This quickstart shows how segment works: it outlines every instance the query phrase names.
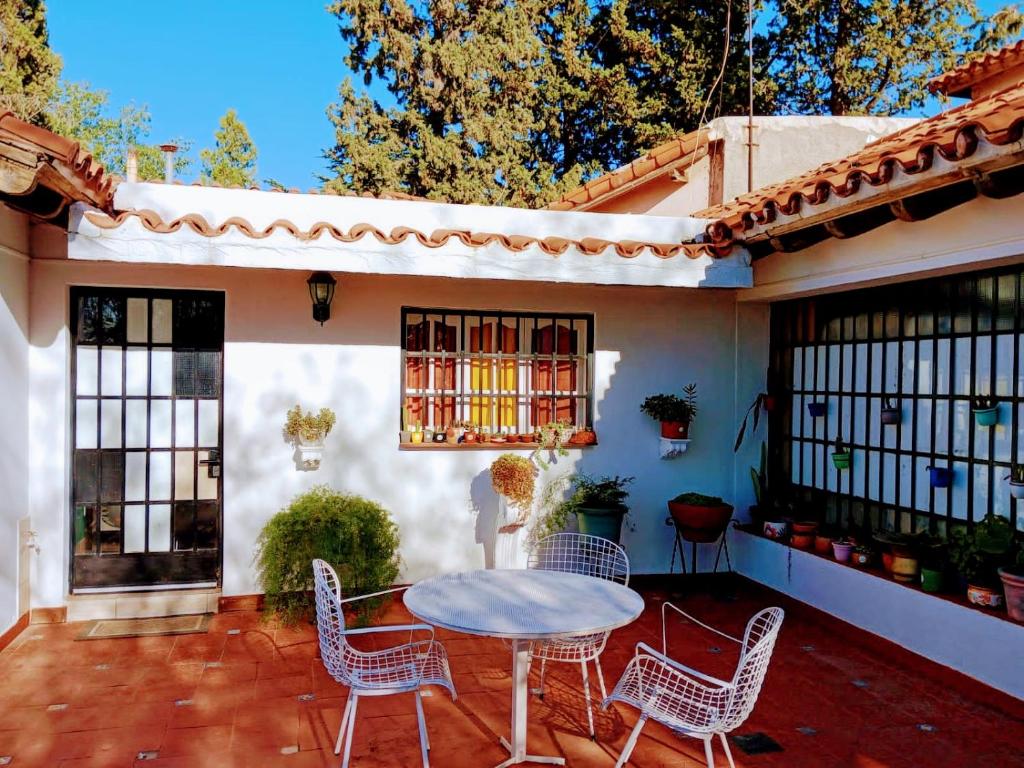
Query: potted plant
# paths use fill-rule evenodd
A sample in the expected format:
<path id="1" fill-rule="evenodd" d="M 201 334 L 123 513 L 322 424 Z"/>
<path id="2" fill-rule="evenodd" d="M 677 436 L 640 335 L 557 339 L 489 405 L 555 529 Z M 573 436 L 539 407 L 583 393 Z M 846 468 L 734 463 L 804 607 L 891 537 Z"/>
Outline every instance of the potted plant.
<path id="1" fill-rule="evenodd" d="M 499 503 L 494 545 L 494 565 L 499 568 L 513 568 L 522 567 L 522 549 L 520 542 L 522 530 L 531 513 L 534 498 L 536 467 L 528 458 L 506 452 L 493 461 L 490 467 L 492 487 L 498 495 Z"/>
<path id="2" fill-rule="evenodd" d="M 1003 478 L 1008 481 L 1010 490 L 1011 497 L 1017 499 L 1024 498 L 1024 465 L 1012 464 L 1010 474 Z"/>
<path id="3" fill-rule="evenodd" d="M 922 590 L 929 593 L 936 593 L 941 592 L 944 586 L 947 561 L 947 549 L 944 541 L 938 538 L 933 538 L 931 544 L 922 550 L 920 560 L 920 582 Z"/>
<path id="4" fill-rule="evenodd" d="M 774 411 L 776 398 L 772 393 L 774 389 L 769 381 L 764 392 L 759 392 L 745 413 L 734 443 L 734 453 L 738 451 L 744 439 L 749 419 L 753 416 L 752 432 L 757 430 L 760 419 L 760 414 L 762 409 L 766 412 Z M 766 381 L 772 377 L 769 369 Z"/>
<path id="5" fill-rule="evenodd" d="M 827 556 L 833 552 L 833 543 L 838 539 L 833 527 L 829 526 L 819 526 L 814 538 L 814 551 L 818 554 Z"/>
<path id="6" fill-rule="evenodd" d="M 697 413 L 697 403 L 696 384 L 692 383 L 683 387 L 683 397 L 673 394 L 660 394 L 648 396 L 641 405 L 641 411 L 656 421 L 660 422 L 661 428 L 661 437 L 669 439 L 688 439 L 689 428 Z"/>
<path id="7" fill-rule="evenodd" d="M 1003 584 L 1005 601 L 1010 618 L 1019 622 L 1024 622 L 1024 546 L 1019 546 L 1015 564 L 1002 567 L 997 571 Z"/>
<path id="8" fill-rule="evenodd" d="M 836 561 L 842 563 L 846 563 L 850 560 L 852 552 L 856 545 L 851 539 L 841 538 L 831 543 Z"/>
<path id="9" fill-rule="evenodd" d="M 950 558 L 960 577 L 966 584 L 967 598 L 971 603 L 990 608 L 1000 607 L 1003 600 L 1003 591 L 999 587 L 999 568 L 1007 564 L 1014 545 L 1014 533 L 1007 518 L 989 513 L 970 530 L 965 526 L 958 526 L 950 533 Z"/>
<path id="10" fill-rule="evenodd" d="M 856 567 L 866 567 L 870 562 L 872 554 L 872 550 L 868 547 L 864 545 L 855 545 L 850 554 L 850 563 Z"/>
<path id="11" fill-rule="evenodd" d="M 811 549 L 813 545 L 818 527 L 818 523 L 813 521 L 794 521 L 792 525 L 792 533 L 790 539 L 790 544 L 795 548 L 805 550 Z"/>
<path id="12" fill-rule="evenodd" d="M 624 500 L 628 497 L 627 486 L 633 481 L 633 477 L 606 477 L 596 478 L 583 474 L 575 474 L 568 479 L 571 491 L 568 498 L 557 504 L 555 508 L 555 520 L 562 522 L 561 528 L 570 515 L 576 515 L 580 533 L 602 537 L 614 542 L 619 543 L 623 518 L 629 512 Z"/>
<path id="13" fill-rule="evenodd" d="M 888 562 L 886 569 L 895 580 L 907 583 L 915 582 L 919 579 L 921 553 L 928 548 L 935 545 L 935 541 L 926 533 L 911 534 L 882 531 L 875 533 L 874 539 L 883 549 L 883 556 Z"/>
<path id="14" fill-rule="evenodd" d="M 996 425 L 998 421 L 998 402 L 994 397 L 978 395 L 972 398 L 972 410 L 974 414 L 976 422 L 979 426 L 991 427 Z"/>
<path id="15" fill-rule="evenodd" d="M 732 506 L 726 503 L 720 498 L 687 491 L 679 495 L 667 503 L 672 518 L 685 540 L 698 543 L 716 542 L 725 531 L 734 511 Z"/>
<path id="16" fill-rule="evenodd" d="M 837 436 L 833 446 L 832 459 L 834 465 L 837 470 L 844 470 L 850 467 L 852 455 L 849 447 Z"/>
<path id="17" fill-rule="evenodd" d="M 894 425 L 899 423 L 901 419 L 901 412 L 899 407 L 891 397 L 885 397 L 883 406 L 881 410 L 881 423 L 884 425 Z"/>
<path id="18" fill-rule="evenodd" d="M 306 412 L 297 404 L 287 412 L 284 431 L 289 440 L 297 445 L 301 463 L 305 469 L 318 469 L 321 460 L 325 438 L 336 423 L 336 416 L 330 408 L 321 408 L 318 413 Z"/>
<path id="19" fill-rule="evenodd" d="M 569 443 L 573 435 L 573 426 L 566 420 L 560 420 L 542 425 L 539 429 L 538 444 L 531 457 L 541 469 L 547 470 L 550 466 L 543 458 L 542 453 L 545 449 L 563 457 L 568 455 L 565 445 Z"/>

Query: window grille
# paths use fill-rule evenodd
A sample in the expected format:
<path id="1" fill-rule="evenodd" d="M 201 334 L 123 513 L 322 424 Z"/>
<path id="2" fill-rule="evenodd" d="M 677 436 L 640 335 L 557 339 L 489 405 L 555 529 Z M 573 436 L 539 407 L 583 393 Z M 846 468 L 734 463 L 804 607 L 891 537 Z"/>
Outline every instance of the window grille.
<path id="1" fill-rule="evenodd" d="M 404 307 L 401 320 L 403 429 L 420 428 L 438 431 L 463 421 L 489 433 L 531 433 L 544 424 L 559 421 L 582 427 L 592 426 L 593 334 L 593 315 L 462 310 Z"/>
<path id="2" fill-rule="evenodd" d="M 779 303 L 772 305 L 769 387 L 781 395 L 771 418 L 771 482 L 780 488 L 788 485 L 794 496 L 825 510 L 827 521 L 860 527 L 945 533 L 949 522 L 974 522 L 992 512 L 1008 517 L 1018 529 L 1024 526 L 1005 479 L 1013 462 L 1024 462 L 1024 375 L 1021 296 L 1024 267 L 951 276 Z M 998 402 L 998 424 L 992 428 L 977 424 L 970 405 L 973 396 L 993 396 Z M 837 436 L 853 450 L 850 469 L 836 470 L 830 456 Z M 928 466 L 951 467 L 954 479 L 948 488 L 930 486 Z M 896 424 L 883 425 L 880 413 L 888 396 L 900 410 Z M 825 403 L 826 415 L 814 419 L 807 409 L 808 402 Z"/>

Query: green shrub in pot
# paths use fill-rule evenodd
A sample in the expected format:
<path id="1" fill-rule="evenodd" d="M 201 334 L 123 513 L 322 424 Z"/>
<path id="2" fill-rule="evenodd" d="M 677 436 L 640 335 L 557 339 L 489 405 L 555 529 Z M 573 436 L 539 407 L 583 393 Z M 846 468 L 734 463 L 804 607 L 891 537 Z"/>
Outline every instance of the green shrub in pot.
<path id="1" fill-rule="evenodd" d="M 541 505 L 544 510 L 533 532 L 533 538 L 538 539 L 564 530 L 570 517 L 576 515 L 580 533 L 603 537 L 619 543 L 623 518 L 629 513 L 625 502 L 628 496 L 627 486 L 634 481 L 632 477 L 607 476 L 596 478 L 586 474 L 579 473 L 560 478 L 547 487 Z M 560 497 L 567 487 L 569 494 L 564 498 Z"/>

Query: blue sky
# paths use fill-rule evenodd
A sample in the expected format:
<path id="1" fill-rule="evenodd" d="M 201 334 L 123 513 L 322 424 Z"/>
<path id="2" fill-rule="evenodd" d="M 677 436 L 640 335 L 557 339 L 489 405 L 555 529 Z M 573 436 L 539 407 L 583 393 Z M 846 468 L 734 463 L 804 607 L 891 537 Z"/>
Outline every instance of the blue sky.
<path id="1" fill-rule="evenodd" d="M 152 113 L 151 141 L 163 141 L 179 135 L 192 139 L 196 147 L 211 146 L 218 119 L 229 108 L 234 106 L 252 134 L 259 151 L 258 179 L 276 178 L 290 187 L 307 189 L 317 185 L 316 174 L 325 170 L 322 151 L 333 142 L 333 131 L 325 113 L 347 71 L 342 60 L 346 51 L 333 17 L 325 11 L 326 0 L 205 0 L 177 0 L 171 2 L 48 0 L 51 45 L 63 57 L 65 78 L 107 90 L 115 107 L 130 102 L 147 105 Z M 1004 4 L 998 0 L 982 0 L 979 4 L 989 13 Z"/>

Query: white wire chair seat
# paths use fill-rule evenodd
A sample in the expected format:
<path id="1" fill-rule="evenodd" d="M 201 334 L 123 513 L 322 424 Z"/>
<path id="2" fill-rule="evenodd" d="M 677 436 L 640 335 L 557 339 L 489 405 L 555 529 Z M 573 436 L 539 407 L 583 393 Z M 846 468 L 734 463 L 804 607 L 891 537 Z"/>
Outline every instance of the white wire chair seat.
<path id="1" fill-rule="evenodd" d="M 782 608 L 768 608 L 757 613 L 749 621 L 742 639 L 737 639 L 704 624 L 667 601 L 662 608 L 662 651 L 657 651 L 645 643 L 637 643 L 636 652 L 610 696 L 602 703 L 605 709 L 615 700 L 637 707 L 641 714 L 615 767 L 620 768 L 627 763 L 643 725 L 650 718 L 683 735 L 703 740 L 708 768 L 715 768 L 711 742 L 716 734 L 720 739 L 730 766 L 734 766 L 726 735 L 743 724 L 754 708 L 765 677 L 784 614 Z M 673 610 L 700 626 L 740 645 L 740 656 L 733 678 L 728 681 L 717 679 L 686 666 L 667 656 L 666 608 Z"/>
<path id="2" fill-rule="evenodd" d="M 344 740 L 343 768 L 349 765 L 351 743 L 359 697 L 414 693 L 420 736 L 423 768 L 429 768 L 429 745 L 423 713 L 420 688 L 433 685 L 444 687 L 455 700 L 457 696 L 446 652 L 442 644 L 433 639 L 433 628 L 426 624 L 389 625 L 352 629 L 346 629 L 342 604 L 399 591 L 401 588 L 345 599 L 341 599 L 340 582 L 334 569 L 324 560 L 313 560 L 318 635 L 321 658 L 332 679 L 351 688 L 335 747 L 335 754 L 339 754 Z M 401 632 L 409 632 L 409 642 L 379 650 L 365 651 L 354 648 L 348 640 L 354 636 Z M 415 632 L 427 632 L 429 639 L 413 640 Z"/>
<path id="3" fill-rule="evenodd" d="M 529 553 L 527 568 L 574 573 L 617 582 L 629 586 L 629 560 L 623 548 L 617 544 L 601 537 L 575 533 L 558 533 L 546 537 L 537 542 Z M 610 631 L 533 642 L 530 646 L 530 659 L 541 659 L 540 685 L 537 691 L 543 699 L 545 667 L 548 661 L 580 664 L 587 708 L 589 735 L 595 739 L 587 663 L 593 661 L 597 672 L 602 699 L 607 696 L 603 674 L 599 658 L 607 642 Z"/>

